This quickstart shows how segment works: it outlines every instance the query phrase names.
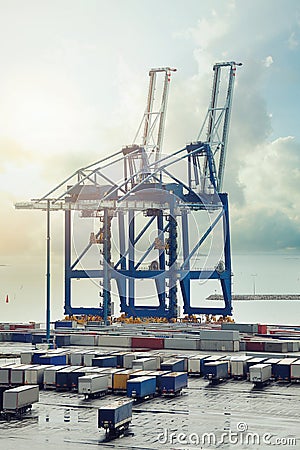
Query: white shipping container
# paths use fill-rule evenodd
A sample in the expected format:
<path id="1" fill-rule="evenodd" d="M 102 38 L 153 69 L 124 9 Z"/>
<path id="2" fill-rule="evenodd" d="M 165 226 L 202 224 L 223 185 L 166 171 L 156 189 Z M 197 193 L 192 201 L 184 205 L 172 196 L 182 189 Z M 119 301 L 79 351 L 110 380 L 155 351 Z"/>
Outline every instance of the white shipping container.
<path id="1" fill-rule="evenodd" d="M 70 353 L 70 365 L 80 366 L 84 365 L 84 354 L 87 352 L 81 351 L 77 351 Z"/>
<path id="2" fill-rule="evenodd" d="M 4 412 L 16 412 L 18 409 L 27 407 L 34 403 L 39 401 L 39 386 L 35 385 L 30 386 L 22 386 L 6 390 L 3 394 L 3 408 Z"/>
<path id="3" fill-rule="evenodd" d="M 113 389 L 113 377 L 115 373 L 121 372 L 125 369 L 117 368 L 106 368 L 100 373 L 103 374 L 108 375 L 108 389 Z"/>
<path id="4" fill-rule="evenodd" d="M 272 374 L 272 368 L 271 364 L 255 364 L 255 365 L 249 367 L 250 375 L 250 381 L 254 383 L 264 383 L 268 381 L 271 378 Z"/>
<path id="5" fill-rule="evenodd" d="M 11 370 L 13 368 L 21 367 L 20 366 L 20 364 L 5 364 L 7 365 L 3 365 L 0 369 L 0 385 L 2 385 L 6 386 L 10 384 Z"/>
<path id="6" fill-rule="evenodd" d="M 141 359 L 137 359 L 132 362 L 132 368 L 136 370 L 156 370 L 160 367 L 157 367 L 157 358 L 139 358 Z"/>
<path id="7" fill-rule="evenodd" d="M 56 374 L 58 371 L 63 369 L 67 367 L 66 365 L 60 365 L 62 366 L 57 366 L 47 367 L 44 372 L 43 377 L 43 381 L 44 389 L 55 389 L 56 387 Z"/>
<path id="8" fill-rule="evenodd" d="M 164 348 L 167 349 L 172 349 L 195 350 L 199 350 L 200 348 L 200 341 L 199 339 L 179 338 L 166 338 L 164 342 Z"/>
<path id="9" fill-rule="evenodd" d="M 247 376 L 247 366 L 246 362 L 253 357 L 249 356 L 243 355 L 244 356 L 240 356 L 232 357 L 230 361 L 231 375 L 233 377 L 234 377 L 238 378 Z"/>
<path id="10" fill-rule="evenodd" d="M 197 355 L 190 357 L 188 360 L 188 373 L 191 374 L 201 374 L 201 361 L 203 360 L 207 360 L 205 359 L 211 356 L 209 355 Z"/>
<path id="11" fill-rule="evenodd" d="M 98 344 L 98 335 L 89 335 L 77 334 L 75 333 L 70 335 L 70 345 L 76 345 L 81 346 L 79 345 L 86 346 L 97 346 Z"/>
<path id="12" fill-rule="evenodd" d="M 102 347 L 114 347 L 127 348 L 131 348 L 131 337 L 129 336 L 117 336 L 103 335 L 99 335 L 98 345 Z"/>
<path id="13" fill-rule="evenodd" d="M 28 351 L 26 352 L 21 352 L 20 356 L 20 360 L 21 364 L 30 364 L 32 363 L 32 359 L 33 351 Z"/>
<path id="14" fill-rule="evenodd" d="M 206 340 L 202 340 L 200 343 L 200 349 L 206 351 L 225 351 L 234 352 L 239 351 L 240 347 L 240 342 L 236 340 L 237 341 L 222 341 Z"/>
<path id="15" fill-rule="evenodd" d="M 123 356 L 123 364 L 125 369 L 129 369 L 132 368 L 132 364 L 136 357 L 134 353 L 129 353 Z"/>
<path id="16" fill-rule="evenodd" d="M 79 394 L 90 395 L 94 395 L 101 392 L 106 392 L 108 389 L 108 380 L 109 376 L 107 375 L 95 374 L 93 375 L 88 375 L 80 377 L 79 376 L 78 383 L 78 392 Z"/>
<path id="17" fill-rule="evenodd" d="M 92 366 L 92 362 L 93 358 L 95 358 L 98 354 L 97 352 L 93 351 L 87 351 L 83 356 L 83 365 L 86 366 Z"/>
<path id="18" fill-rule="evenodd" d="M 298 360 L 291 364 L 291 381 L 295 381 L 299 380 L 300 382 L 300 360 Z"/>
<path id="19" fill-rule="evenodd" d="M 26 369 L 25 372 L 24 382 L 25 384 L 34 385 L 43 385 L 43 383 L 44 371 L 48 368 L 53 366 L 45 365 L 37 365 Z"/>
<path id="20" fill-rule="evenodd" d="M 10 382 L 11 385 L 23 385 L 25 382 L 25 370 L 31 368 L 35 367 L 34 365 L 22 364 L 21 366 L 17 367 L 11 369 Z"/>
<path id="21" fill-rule="evenodd" d="M 221 330 L 201 330 L 200 333 L 200 339 L 203 340 L 225 341 L 238 341 L 240 340 L 240 336 L 239 331 Z"/>

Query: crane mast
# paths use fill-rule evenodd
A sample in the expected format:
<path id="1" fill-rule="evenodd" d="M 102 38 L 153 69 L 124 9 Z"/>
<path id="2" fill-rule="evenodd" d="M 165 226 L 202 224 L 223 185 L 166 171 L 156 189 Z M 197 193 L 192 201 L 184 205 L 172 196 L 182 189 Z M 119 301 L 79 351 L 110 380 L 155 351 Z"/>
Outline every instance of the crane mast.
<path id="1" fill-rule="evenodd" d="M 214 74 L 211 98 L 210 104 L 204 121 L 197 139 L 199 141 L 204 132 L 206 125 L 207 125 L 206 139 L 201 139 L 208 143 L 211 149 L 216 168 L 216 187 L 218 192 L 222 192 L 225 167 L 228 140 L 230 120 L 232 107 L 233 90 L 236 70 L 236 66 L 240 66 L 243 64 L 230 61 L 232 62 L 224 62 L 216 63 L 213 67 Z M 209 182 L 208 175 L 208 160 L 206 156 L 203 163 L 203 173 L 201 190 L 204 192 L 207 187 Z M 220 97 L 221 85 L 226 85 L 227 82 L 227 89 L 222 89 L 222 93 L 226 92 L 225 97 Z"/>

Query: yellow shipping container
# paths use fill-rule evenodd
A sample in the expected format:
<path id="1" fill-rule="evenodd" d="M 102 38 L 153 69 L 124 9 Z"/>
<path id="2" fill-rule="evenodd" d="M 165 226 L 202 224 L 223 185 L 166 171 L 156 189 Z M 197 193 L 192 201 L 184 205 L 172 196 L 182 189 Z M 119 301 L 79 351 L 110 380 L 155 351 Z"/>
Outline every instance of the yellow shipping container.
<path id="1" fill-rule="evenodd" d="M 126 391 L 127 389 L 127 381 L 132 373 L 135 373 L 140 371 L 141 370 L 128 369 L 127 370 L 123 370 L 122 372 L 114 374 L 113 383 L 113 390 L 118 391 Z"/>

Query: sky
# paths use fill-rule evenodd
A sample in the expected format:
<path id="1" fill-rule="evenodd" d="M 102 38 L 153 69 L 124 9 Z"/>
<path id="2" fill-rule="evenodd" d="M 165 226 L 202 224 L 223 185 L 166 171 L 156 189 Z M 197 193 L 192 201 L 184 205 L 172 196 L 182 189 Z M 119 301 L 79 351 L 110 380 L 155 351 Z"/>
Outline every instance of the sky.
<path id="1" fill-rule="evenodd" d="M 14 210 L 14 203 L 39 197 L 75 170 L 117 150 L 132 142 L 145 107 L 149 69 L 153 67 L 175 67 L 170 88 L 164 145 L 164 152 L 175 151 L 197 137 L 209 102 L 212 78 L 212 67 L 215 62 L 231 60 L 244 63 L 238 70 L 235 87 L 224 186 L 229 195 L 230 205 L 233 255 L 258 253 L 300 255 L 300 130 L 298 124 L 300 97 L 300 6 L 298 0 L 152 0 L 150 4 L 144 0 L 10 0 L 0 0 L 0 212 L 0 302 L 8 293 L 19 307 L 9 312 L 16 315 L 28 305 L 40 311 L 44 300 L 45 262 L 45 216 L 40 212 Z M 63 251 L 62 214 L 52 219 L 52 255 L 54 290 L 57 303 L 61 303 Z M 290 288 L 284 284 L 287 273 L 281 273 L 285 290 Z M 251 278 L 249 274 L 247 285 L 239 284 L 246 291 Z"/>

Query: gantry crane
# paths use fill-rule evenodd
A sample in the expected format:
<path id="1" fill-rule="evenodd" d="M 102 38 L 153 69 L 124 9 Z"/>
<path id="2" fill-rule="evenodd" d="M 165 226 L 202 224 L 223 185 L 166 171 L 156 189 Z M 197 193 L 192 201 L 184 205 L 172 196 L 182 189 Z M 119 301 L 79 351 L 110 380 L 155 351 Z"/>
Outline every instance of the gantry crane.
<path id="1" fill-rule="evenodd" d="M 185 314 L 231 314 L 231 264 L 229 218 L 227 194 L 221 192 L 224 170 L 235 72 L 237 64 L 233 61 L 215 64 L 212 97 L 206 118 L 196 141 L 171 154 L 161 155 L 170 73 L 175 69 L 167 68 L 151 69 L 146 111 L 133 144 L 91 165 L 81 168 L 37 201 L 16 204 L 16 208 L 25 209 L 63 210 L 65 214 L 65 314 L 72 315 L 84 314 L 100 315 L 106 321 L 111 312 L 112 279 L 116 282 L 121 312 L 134 317 L 163 317 L 169 319 L 177 317 L 178 301 L 178 283 L 180 286 Z M 103 304 L 99 307 L 87 307 L 73 308 L 71 300 L 71 290 L 72 280 L 81 278 L 98 279 L 102 288 Z M 191 297 L 191 283 L 198 279 L 218 280 L 221 285 L 225 306 L 216 308 L 198 306 Z M 72 228 L 72 211 L 80 210 L 83 218 L 95 218 L 100 221 L 100 226 L 91 233 L 89 241 L 76 259 L 72 260 L 71 244 Z M 220 258 L 212 268 L 194 267 L 201 248 L 220 224 L 222 231 L 223 246 Z M 156 301 L 139 306 L 136 297 L 136 282 L 144 278 L 153 282 Z M 80 268 L 79 264 L 93 245 L 98 245 L 102 258 L 100 267 L 90 270 Z M 190 230 L 192 220 L 200 223 L 204 212 L 210 217 L 210 224 L 200 236 Z M 227 93 L 221 103 L 219 94 L 222 73 L 227 70 Z M 162 87 L 158 96 L 157 75 L 163 75 Z M 112 226 L 116 228 L 117 242 L 112 246 Z M 121 181 L 116 177 L 121 167 L 123 172 Z M 145 246 L 145 236 L 152 236 L 149 244 Z M 144 246 L 140 255 L 137 251 L 137 245 Z M 201 137 L 207 124 L 207 135 Z"/>

